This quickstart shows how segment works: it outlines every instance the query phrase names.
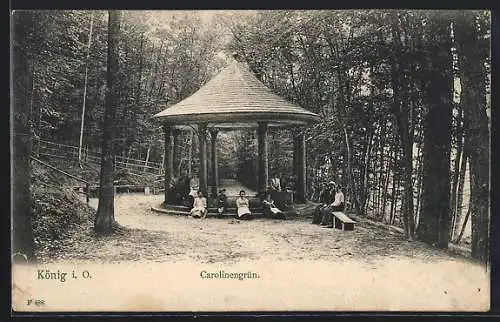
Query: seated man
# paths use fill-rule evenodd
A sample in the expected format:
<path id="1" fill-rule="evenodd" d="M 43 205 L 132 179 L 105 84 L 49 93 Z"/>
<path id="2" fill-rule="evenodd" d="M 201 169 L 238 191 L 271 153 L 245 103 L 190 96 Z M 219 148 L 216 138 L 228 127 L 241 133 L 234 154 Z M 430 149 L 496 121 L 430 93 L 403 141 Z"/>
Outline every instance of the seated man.
<path id="1" fill-rule="evenodd" d="M 227 204 L 227 197 L 225 193 L 227 189 L 223 189 L 219 191 L 218 198 L 218 210 L 217 208 L 218 215 L 222 215 L 226 210 Z"/>
<path id="2" fill-rule="evenodd" d="M 273 200 L 271 198 L 271 194 L 267 193 L 266 197 L 263 201 L 264 214 L 269 217 L 275 219 L 285 219 L 286 221 L 286 217 L 285 213 L 276 207 Z"/>
<path id="3" fill-rule="evenodd" d="M 194 218 L 205 218 L 207 214 L 207 201 L 205 197 L 203 195 L 202 191 L 198 191 L 197 196 L 194 200 L 193 207 L 190 212 L 191 216 Z"/>
<path id="4" fill-rule="evenodd" d="M 344 209 L 344 195 L 341 188 L 337 187 L 335 195 L 335 199 L 333 203 L 332 203 L 327 207 L 326 207 L 322 210 L 323 214 L 322 220 L 320 224 L 321 228 L 333 228 L 333 217 L 332 212 L 339 211 L 343 211 Z"/>
<path id="5" fill-rule="evenodd" d="M 317 206 L 314 213 L 313 218 L 312 224 L 317 224 L 318 226 L 321 222 L 323 214 L 323 210 L 331 203 L 334 201 L 334 190 L 335 184 L 332 180 L 327 184 L 323 183 L 323 188 L 320 194 L 320 200 L 321 204 Z"/>

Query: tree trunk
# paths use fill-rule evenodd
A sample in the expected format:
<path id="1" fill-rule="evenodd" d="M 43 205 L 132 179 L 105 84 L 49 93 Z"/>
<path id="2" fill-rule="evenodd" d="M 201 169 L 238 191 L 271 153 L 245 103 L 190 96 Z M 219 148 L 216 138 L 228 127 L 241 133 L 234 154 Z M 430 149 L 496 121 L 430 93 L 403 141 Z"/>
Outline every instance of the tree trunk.
<path id="1" fill-rule="evenodd" d="M 398 166 L 398 145 L 393 145 L 394 151 L 394 155 L 392 161 L 392 168 L 391 172 L 392 176 L 391 197 L 390 216 L 390 222 L 391 226 L 394 222 L 395 216 L 395 209 L 396 199 L 397 195 L 396 192 L 398 185 L 399 180 L 399 176 L 397 172 Z"/>
<path id="2" fill-rule="evenodd" d="M 415 217 L 416 229 L 418 229 L 419 221 L 420 221 L 421 207 L 422 182 L 423 172 L 423 157 L 421 151 L 422 147 L 422 143 L 420 141 L 418 145 L 417 156 L 417 160 L 418 164 L 417 168 L 416 179 L 417 193 L 415 210 L 414 217 Z"/>
<path id="3" fill-rule="evenodd" d="M 461 227 L 460 233 L 459 234 L 455 242 L 457 244 L 459 244 L 462 238 L 469 219 L 470 217 L 471 209 L 471 205 L 469 202 L 469 205 L 468 210 L 464 219 L 464 221 Z"/>
<path id="4" fill-rule="evenodd" d="M 434 245 L 439 248 L 447 248 L 449 240 L 450 218 L 450 168 L 451 134 L 452 101 L 453 89 L 450 24 L 447 19 L 435 17 L 430 17 L 429 26 L 429 32 L 430 38 L 427 44 L 429 58 L 427 70 L 429 77 L 425 91 L 429 109 L 424 118 L 424 143 L 422 207 L 418 235 L 420 240 Z"/>
<path id="5" fill-rule="evenodd" d="M 347 152 L 347 170 L 348 180 L 350 188 L 350 199 L 354 201 L 355 210 L 357 216 L 361 216 L 362 214 L 360 207 L 359 201 L 356 194 L 357 190 L 355 186 L 354 177 L 352 171 L 352 160 L 351 145 L 349 141 L 349 138 L 346 127 L 344 121 L 343 133 L 344 131 L 344 136 Z"/>
<path id="6" fill-rule="evenodd" d="M 364 159 L 363 178 L 363 183 L 361 188 L 362 192 L 360 200 L 360 208 L 362 213 L 366 213 L 367 203 L 369 195 L 369 184 L 368 184 L 370 164 L 372 151 L 374 146 L 373 142 L 374 134 L 377 128 L 371 128 L 371 126 L 368 130 L 367 139 L 367 143 L 365 151 Z"/>
<path id="7" fill-rule="evenodd" d="M 384 214 L 384 218 L 387 222 L 386 213 L 387 197 L 388 191 L 390 174 L 391 158 L 392 151 L 390 149 L 388 159 L 386 163 L 385 170 L 386 173 L 385 178 L 383 193 L 382 206 L 382 210 Z"/>
<path id="8" fill-rule="evenodd" d="M 470 205 L 472 230 L 472 257 L 484 263 L 488 262 L 489 254 L 489 195 L 490 183 L 489 152 L 490 143 L 488 119 L 486 112 L 486 72 L 484 63 L 489 60 L 489 47 L 479 34 L 475 21 L 476 16 L 472 13 L 461 13 L 456 24 L 456 35 L 460 64 L 462 90 L 465 91 L 465 97 L 467 106 L 464 110 L 464 119 L 467 125 L 466 134 L 470 149 L 469 160 L 471 187 Z"/>
<path id="9" fill-rule="evenodd" d="M 457 197 L 456 206 L 454 210 L 456 218 L 454 228 L 453 226 L 454 231 L 453 235 L 456 240 L 459 232 L 463 209 L 462 207 L 463 199 L 463 193 L 465 181 L 465 176 L 467 168 L 468 158 L 466 151 L 463 151 L 461 161 L 459 172 L 459 177 L 457 191 Z"/>
<path id="10" fill-rule="evenodd" d="M 373 132 L 372 132 L 368 135 L 368 139 L 367 146 L 365 151 L 364 164 L 363 176 L 362 197 L 360 202 L 361 206 L 362 213 L 366 213 L 366 206 L 369 193 L 368 184 L 369 169 L 371 152 L 372 151 L 373 143 L 372 145 L 373 139 Z"/>
<path id="11" fill-rule="evenodd" d="M 452 186 L 451 195 L 450 208 L 452 219 L 452 223 L 450 231 L 450 240 L 454 239 L 455 226 L 458 225 L 460 217 L 460 213 L 457 209 L 458 195 L 458 189 L 460 178 L 462 161 L 465 157 L 463 150 L 463 136 L 461 132 L 463 131 L 459 130 L 457 136 L 458 143 L 457 141 L 456 157 L 454 161 L 453 167 L 452 178 Z M 456 125 L 461 128 L 460 124 Z M 458 123 L 462 122 L 459 119 Z"/>
<path id="12" fill-rule="evenodd" d="M 30 117 L 29 122 L 30 131 L 36 139 L 36 134 L 34 131 L 34 115 L 33 110 L 35 94 L 36 90 L 35 77 L 35 69 L 36 61 L 32 60 L 31 64 L 31 68 L 30 85 L 31 83 L 30 89 L 31 87 L 30 94 L 30 102 L 29 113 Z"/>
<path id="13" fill-rule="evenodd" d="M 30 157 L 31 153 L 31 136 L 29 124 L 31 115 L 29 101 L 30 73 L 28 51 L 27 46 L 28 28 L 33 25 L 31 13 L 18 11 L 13 16 L 13 50 L 12 54 L 13 62 L 13 131 L 12 171 L 13 175 L 12 190 L 13 203 L 12 208 L 12 251 L 14 263 L 30 262 L 35 260 L 33 235 L 30 181 L 31 171 Z"/>
<path id="14" fill-rule="evenodd" d="M 97 233 L 107 234 L 112 232 L 115 223 L 114 214 L 114 147 L 114 121 L 119 97 L 118 94 L 119 51 L 120 21 L 120 11 L 108 11 L 108 49 L 106 81 L 106 99 L 104 115 L 104 121 L 102 143 L 99 197 L 98 207 L 94 225 L 94 228 Z"/>
<path id="15" fill-rule="evenodd" d="M 395 49 L 394 47 L 393 61 L 391 67 L 393 95 L 394 95 L 392 110 L 395 114 L 400 138 L 403 151 L 403 183 L 402 212 L 405 236 L 409 240 L 414 240 L 415 227 L 413 213 L 413 188 L 412 184 L 413 160 L 412 150 L 413 148 L 413 138 L 410 132 L 410 121 L 409 116 L 412 112 L 409 103 L 409 85 L 405 76 L 408 70 L 407 62 L 401 58 L 401 53 L 407 48 L 403 48 L 400 32 L 399 21 L 396 13 L 394 13 L 391 30 Z"/>
<path id="16" fill-rule="evenodd" d="M 162 52 L 164 44 L 164 40 L 160 44 L 160 45 L 156 59 L 154 59 L 154 52 L 153 50 L 152 57 L 154 62 L 154 68 L 151 69 L 150 77 L 151 79 L 151 83 L 149 91 L 147 92 L 147 96 L 151 98 L 153 98 L 153 92 L 156 86 L 156 84 L 158 77 L 158 71 L 160 63 L 160 57 L 162 56 Z"/>
<path id="17" fill-rule="evenodd" d="M 143 170 L 144 174 L 147 170 L 148 163 L 149 161 L 150 153 L 151 149 L 152 141 L 150 141 L 150 144 L 149 142 L 147 151 L 146 155 L 146 158 Z"/>
<path id="18" fill-rule="evenodd" d="M 94 17 L 92 12 L 91 14 L 88 40 L 87 49 L 86 60 L 85 65 L 84 84 L 83 99 L 81 119 L 80 136 L 79 140 L 78 161 L 80 167 L 81 167 L 82 153 L 83 140 L 84 124 L 85 117 L 86 101 L 87 91 L 88 73 L 88 69 L 90 52 L 91 46 L 93 27 L 93 21 Z"/>
<path id="19" fill-rule="evenodd" d="M 386 172 L 384 168 L 385 162 L 385 147 L 386 143 L 387 131 L 385 122 L 380 128 L 379 161 L 380 161 L 379 166 L 379 172 L 377 175 L 377 214 L 382 222 L 385 216 L 384 209 L 382 208 L 384 191 L 384 186 L 385 188 L 383 177 L 384 179 L 384 172 Z"/>
<path id="20" fill-rule="evenodd" d="M 126 160 L 125 167 L 129 168 L 128 167 L 130 158 L 131 158 L 132 147 L 130 144 L 128 151 L 126 155 Z"/>

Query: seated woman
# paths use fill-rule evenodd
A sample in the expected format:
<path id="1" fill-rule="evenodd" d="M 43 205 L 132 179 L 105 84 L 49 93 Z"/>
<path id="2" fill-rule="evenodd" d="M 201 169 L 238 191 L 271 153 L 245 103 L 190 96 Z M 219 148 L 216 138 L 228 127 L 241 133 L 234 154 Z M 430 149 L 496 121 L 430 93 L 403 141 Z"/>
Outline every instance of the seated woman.
<path id="1" fill-rule="evenodd" d="M 271 194 L 267 193 L 266 197 L 263 201 L 264 214 L 268 217 L 275 219 L 285 219 L 286 221 L 286 216 L 284 212 L 279 209 L 275 206 L 274 202 L 271 198 Z"/>
<path id="2" fill-rule="evenodd" d="M 236 200 L 237 211 L 237 215 L 236 218 L 239 219 L 245 220 L 250 219 L 253 217 L 249 208 L 249 201 L 245 196 L 245 191 L 241 189 L 239 196 Z"/>
<path id="3" fill-rule="evenodd" d="M 219 191 L 218 198 L 218 215 L 222 215 L 226 210 L 227 204 L 227 197 L 225 193 L 227 189 L 223 189 Z"/>
<path id="4" fill-rule="evenodd" d="M 332 212 L 344 211 L 344 201 L 345 197 L 342 191 L 342 188 L 338 187 L 337 186 L 336 190 L 334 202 L 329 205 L 322 210 L 323 216 L 320 225 L 323 228 L 333 228 L 333 217 Z"/>
<path id="5" fill-rule="evenodd" d="M 203 195 L 202 191 L 198 191 L 197 196 L 194 200 L 193 204 L 193 208 L 191 209 L 190 213 L 193 218 L 205 218 L 207 214 L 207 201 L 205 197 Z"/>

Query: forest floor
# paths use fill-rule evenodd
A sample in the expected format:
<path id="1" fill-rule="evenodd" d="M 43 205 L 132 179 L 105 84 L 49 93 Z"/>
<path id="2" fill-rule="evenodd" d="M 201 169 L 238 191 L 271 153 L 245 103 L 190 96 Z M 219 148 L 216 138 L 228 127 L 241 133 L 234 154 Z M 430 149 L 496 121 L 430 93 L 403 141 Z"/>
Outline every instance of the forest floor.
<path id="1" fill-rule="evenodd" d="M 35 242 L 38 265 L 93 265 L 93 275 L 101 275 L 101 283 L 118 283 L 121 288 L 101 288 L 99 292 L 114 300 L 86 302 L 90 306 L 105 310 L 110 305 L 122 305 L 120 294 L 140 293 L 147 307 L 137 306 L 141 310 L 154 309 L 224 309 L 236 307 L 270 309 L 281 309 L 290 305 L 295 309 L 329 309 L 460 310 L 483 310 L 489 307 L 489 272 L 468 258 L 418 242 L 408 242 L 397 232 L 382 228 L 367 221 L 360 221 L 353 232 L 334 229 L 323 229 L 311 223 L 313 204 L 292 220 L 255 219 L 250 221 L 211 218 L 197 219 L 179 215 L 167 215 L 154 212 L 150 209 L 162 201 L 162 195 L 118 194 L 115 199 L 115 218 L 120 227 L 113 235 L 97 237 L 92 230 L 97 200 L 92 198 L 89 206 L 74 192 L 38 182 L 35 191 Z M 226 285 L 225 282 L 200 284 L 200 269 L 254 271 L 265 277 L 259 282 Z M 78 303 L 83 295 L 75 288 L 73 297 L 67 296 L 68 303 Z M 108 264 L 114 266 L 112 275 L 104 269 Z M 132 274 L 136 278 L 127 283 L 122 282 Z M 205 294 L 193 299 L 194 293 Z M 166 297 L 176 295 L 165 303 Z M 37 176 L 44 176 L 38 169 Z M 333 302 L 323 300 L 329 297 Z"/>
<path id="2" fill-rule="evenodd" d="M 261 258 L 271 257 L 276 260 L 335 260 L 354 259 L 369 262 L 385 259 L 415 260 L 432 263 L 450 259 L 460 262 L 469 262 L 469 259 L 445 250 L 440 250 L 418 241 L 411 242 L 405 241 L 399 233 L 373 225 L 368 222 L 360 222 L 353 231 L 343 231 L 335 229 L 326 229 L 310 224 L 312 214 L 312 206 L 293 220 L 256 219 L 249 221 L 240 221 L 229 218 L 223 219 L 213 218 L 199 219 L 178 215 L 169 215 L 153 212 L 150 207 L 161 203 L 163 195 L 125 194 L 118 194 L 115 200 L 115 219 L 121 227 L 115 234 L 105 237 L 96 237 L 93 232 L 93 211 L 86 212 L 87 220 L 83 220 L 71 233 L 66 233 L 71 236 L 62 242 L 58 250 L 40 260 L 49 261 L 57 259 L 72 260 L 88 260 L 102 262 L 140 261 L 169 262 L 188 260 L 210 263 L 218 262 L 227 263 L 248 259 L 253 260 Z M 97 206 L 97 199 L 91 199 L 90 204 L 95 210 Z"/>

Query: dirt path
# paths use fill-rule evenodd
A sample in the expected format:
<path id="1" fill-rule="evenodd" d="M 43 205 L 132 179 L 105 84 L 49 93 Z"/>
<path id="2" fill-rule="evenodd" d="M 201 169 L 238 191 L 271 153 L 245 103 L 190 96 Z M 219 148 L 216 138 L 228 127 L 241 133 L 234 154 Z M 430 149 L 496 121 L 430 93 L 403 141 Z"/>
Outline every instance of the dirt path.
<path id="1" fill-rule="evenodd" d="M 228 179 L 223 179 L 220 181 L 220 185 L 219 189 L 223 189 L 222 188 L 226 189 L 226 195 L 231 196 L 238 196 L 241 190 L 245 190 L 247 196 L 252 196 L 256 195 L 257 192 L 247 187 L 242 185 L 241 183 L 236 180 Z"/>
<path id="2" fill-rule="evenodd" d="M 151 212 L 150 207 L 161 202 L 162 196 L 131 194 L 117 196 L 115 204 L 117 222 L 125 228 L 119 233 L 106 237 L 94 237 L 91 221 L 65 242 L 55 258 L 42 259 L 42 265 L 56 264 L 58 269 L 65 263 L 81 270 L 85 267 L 97 278 L 74 290 L 70 287 L 59 300 L 72 309 L 109 310 L 235 310 L 365 310 L 481 311 L 489 309 L 489 272 L 463 257 L 432 248 L 420 242 L 405 242 L 398 234 L 364 223 L 358 225 L 354 231 L 323 229 L 311 224 L 309 218 L 285 221 L 264 219 L 236 222 L 230 219 L 208 218 L 204 220 Z M 220 271 L 257 272 L 258 279 L 235 280 L 205 279 L 200 277 L 201 271 L 216 272 Z M 99 297 L 82 299 L 81 287 L 91 287 L 90 295 L 98 291 L 107 301 L 98 301 Z M 28 287 L 44 292 L 45 284 L 38 282 Z"/>
<path id="3" fill-rule="evenodd" d="M 76 234 L 74 239 L 66 244 L 67 252 L 63 250 L 61 255 L 68 259 L 89 259 L 108 262 L 116 262 L 134 260 L 148 260 L 158 262 L 194 259 L 201 262 L 232 262 L 248 259 L 253 260 L 269 257 L 276 261 L 297 260 L 333 260 L 337 262 L 348 259 L 356 259 L 368 263 L 378 260 L 396 259 L 405 260 L 418 260 L 429 263 L 452 259 L 458 262 L 469 262 L 469 260 L 453 253 L 433 248 L 421 242 L 409 242 L 402 240 L 401 235 L 367 224 L 357 225 L 355 231 L 342 231 L 335 229 L 323 229 L 309 223 L 310 218 L 284 221 L 280 220 L 260 219 L 249 221 L 210 218 L 199 220 L 188 217 L 162 214 L 151 211 L 149 207 L 161 203 L 163 195 L 121 194 L 116 197 L 115 208 L 115 217 L 118 223 L 128 230 L 121 235 L 99 238 L 93 237 L 91 225 Z M 97 208 L 97 199 L 91 199 L 91 205 Z M 70 252 L 70 248 L 78 252 Z"/>

